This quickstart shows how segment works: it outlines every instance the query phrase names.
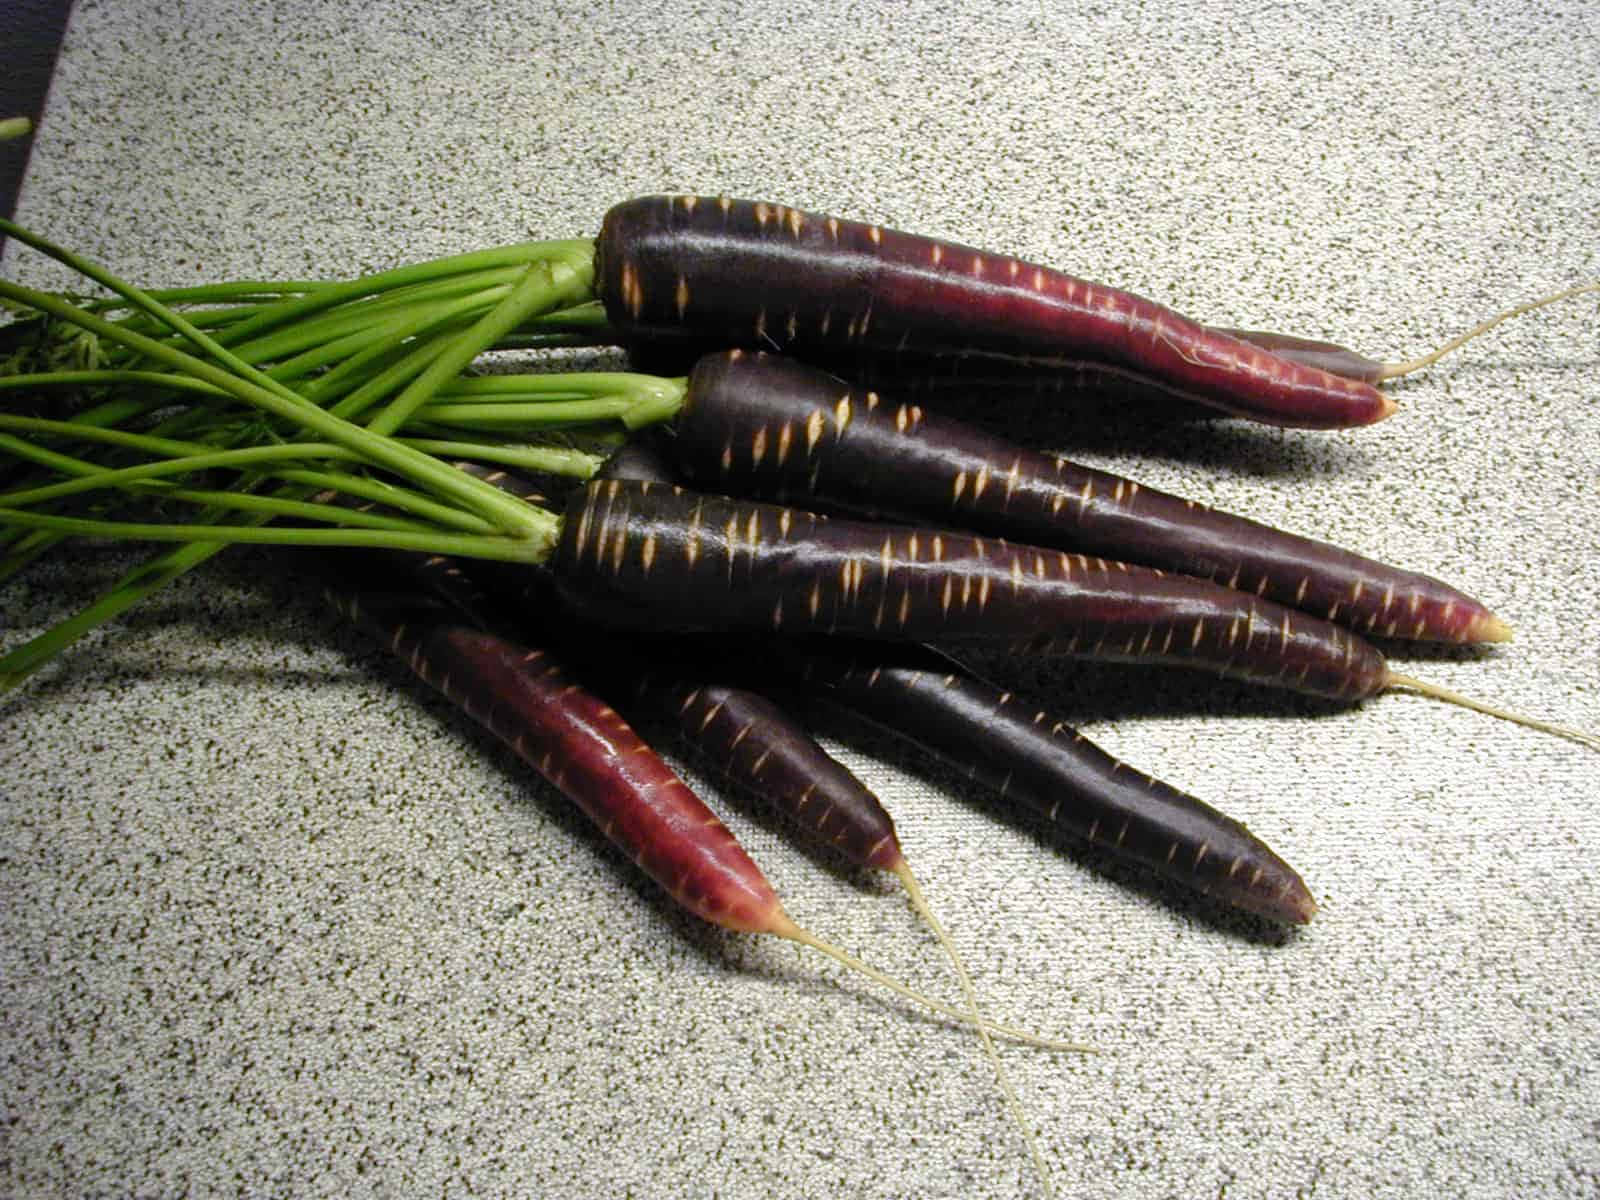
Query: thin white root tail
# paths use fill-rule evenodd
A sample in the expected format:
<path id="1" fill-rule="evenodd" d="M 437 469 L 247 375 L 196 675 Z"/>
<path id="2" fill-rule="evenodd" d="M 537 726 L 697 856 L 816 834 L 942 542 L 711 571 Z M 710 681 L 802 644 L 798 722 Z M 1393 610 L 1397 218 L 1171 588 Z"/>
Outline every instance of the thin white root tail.
<path id="1" fill-rule="evenodd" d="M 1529 301 L 1495 315 L 1425 356 L 1405 362 L 1385 365 L 1377 377 L 1380 381 L 1399 377 L 1424 369 L 1468 342 L 1487 332 L 1505 321 L 1528 312 L 1589 293 L 1600 292 L 1600 282 L 1593 282 L 1566 289 L 1558 293 Z"/>
<path id="2" fill-rule="evenodd" d="M 1593 749 L 1600 750 L 1600 735 L 1571 727 L 1530 717 L 1488 704 L 1455 691 L 1408 676 L 1390 673 L 1389 684 L 1393 687 L 1405 689 L 1529 728 L 1574 741 Z"/>
<path id="3" fill-rule="evenodd" d="M 785 918 L 782 922 L 768 927 L 766 931 L 814 949 L 921 1007 L 969 1026 L 974 1023 L 970 1014 L 956 1007 L 926 996 Z M 985 1020 L 978 1026 L 990 1034 L 1022 1044 L 1054 1051 L 1076 1053 L 1097 1053 L 1096 1048 L 1079 1043 L 1049 1038 L 1003 1024 Z"/>
<path id="4" fill-rule="evenodd" d="M 1050 1173 L 1039 1146 L 1035 1131 L 1027 1121 L 1019 1098 L 983 1020 L 973 983 L 953 942 L 932 911 L 908 864 L 902 859 L 895 868 L 915 911 L 928 926 L 945 951 L 957 976 L 973 1025 L 977 1032 L 1004 1096 L 1012 1117 L 1026 1144 L 1046 1200 L 1053 1200 L 1055 1194 Z"/>

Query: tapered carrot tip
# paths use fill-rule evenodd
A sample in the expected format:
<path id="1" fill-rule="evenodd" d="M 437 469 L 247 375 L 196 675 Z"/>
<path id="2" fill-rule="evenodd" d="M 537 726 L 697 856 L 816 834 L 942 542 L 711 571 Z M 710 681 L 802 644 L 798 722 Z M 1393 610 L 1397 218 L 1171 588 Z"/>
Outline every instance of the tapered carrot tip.
<path id="1" fill-rule="evenodd" d="M 1375 423 L 1386 419 L 1398 410 L 1398 406 L 1392 397 L 1385 393 L 1380 392 L 1381 404 L 1372 422 Z"/>
<path id="2" fill-rule="evenodd" d="M 1304 925 L 1312 920 L 1318 909 L 1317 902 L 1303 883 L 1296 881 L 1297 885 L 1280 899 L 1276 915 L 1290 923 Z"/>
<path id="3" fill-rule="evenodd" d="M 1215 898 L 1241 911 L 1250 913 L 1281 924 L 1306 925 L 1312 920 L 1319 906 L 1302 879 L 1287 864 L 1273 856 L 1277 870 L 1273 872 L 1274 881 L 1253 889 L 1243 887 L 1231 889 L 1222 886 L 1205 889 Z"/>
<path id="4" fill-rule="evenodd" d="M 1473 620 L 1466 628 L 1464 640 L 1473 643 L 1500 643 L 1512 641 L 1515 635 L 1512 627 L 1491 613 L 1485 612 Z"/>

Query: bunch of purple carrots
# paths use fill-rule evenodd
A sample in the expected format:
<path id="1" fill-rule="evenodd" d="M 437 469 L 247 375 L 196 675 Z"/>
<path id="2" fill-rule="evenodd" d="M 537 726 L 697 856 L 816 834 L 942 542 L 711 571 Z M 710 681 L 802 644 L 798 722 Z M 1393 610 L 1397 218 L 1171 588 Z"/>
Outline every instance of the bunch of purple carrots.
<path id="1" fill-rule="evenodd" d="M 1379 382 L 1433 361 L 1388 366 L 1326 342 L 1208 327 L 1141 297 L 979 250 L 766 203 L 651 195 L 612 208 L 596 241 L 533 242 L 338 282 L 250 282 L 146 293 L 13 225 L 5 232 L 76 267 L 108 294 L 84 299 L 0 284 L 0 297 L 24 315 L 3 329 L 8 409 L 1 423 L 7 575 L 74 535 L 174 541 L 88 612 L 0 659 L 0 679 L 13 686 L 83 632 L 233 541 L 323 547 L 308 557 L 346 611 L 576 801 L 683 905 L 729 928 L 762 930 L 785 918 L 762 875 L 628 723 L 669 721 L 733 782 L 791 813 L 797 827 L 865 867 L 904 870 L 891 819 L 875 798 L 766 693 L 774 685 L 819 695 L 909 739 L 1074 836 L 1271 922 L 1308 922 L 1316 905 L 1300 876 L 1236 820 L 1111 758 L 1037 702 L 995 686 L 965 664 L 973 651 L 1181 665 L 1347 703 L 1399 686 L 1487 708 L 1392 670 L 1370 637 L 1464 643 L 1504 641 L 1510 630 L 1481 604 L 1447 584 L 1013 443 L 948 413 L 968 397 L 1071 380 L 1072 389 L 1128 386 L 1172 404 L 1285 426 L 1339 429 L 1376 422 L 1394 411 Z M 678 374 L 504 369 L 505 352 L 619 343 Z M 150 521 L 183 507 L 192 521 Z"/>
<path id="2" fill-rule="evenodd" d="M 649 196 L 613 207 L 597 239 L 521 243 L 339 281 L 255 281 L 146 291 L 7 221 L 0 232 L 65 263 L 98 287 L 93 295 L 48 293 L 0 280 L 0 300 L 17 315 L 0 332 L 0 581 L 76 537 L 168 543 L 81 613 L 0 656 L 0 687 L 16 687 L 75 640 L 232 543 L 288 545 L 334 604 L 569 797 L 684 908 L 719 926 L 795 939 L 898 986 L 792 921 L 760 869 L 636 728 L 667 729 L 736 787 L 787 813 L 796 831 L 860 867 L 895 873 L 944 944 L 881 801 L 817 741 L 790 701 L 819 699 L 908 740 L 1068 836 L 1270 923 L 1307 923 L 1317 905 L 1298 873 L 1236 820 L 1104 753 L 1037 700 L 992 683 L 974 663 L 1009 655 L 1179 665 L 1348 705 L 1402 687 L 1599 747 L 1596 736 L 1509 713 L 1392 670 L 1374 639 L 1466 644 L 1507 640 L 1507 625 L 1449 584 L 1014 443 L 959 415 L 974 398 L 1131 392 L 1161 406 L 1292 427 L 1344 430 L 1391 415 L 1382 381 L 1417 370 L 1508 316 L 1600 286 L 1587 285 L 1505 312 L 1422 360 L 1388 365 L 1325 342 L 1204 326 L 1154 302 L 1017 259 L 777 205 L 698 196 Z M 621 345 L 654 371 L 557 370 L 570 348 Z M 984 1021 L 958 959 L 967 1007 L 935 1006 L 989 1033 L 1028 1036 Z"/>

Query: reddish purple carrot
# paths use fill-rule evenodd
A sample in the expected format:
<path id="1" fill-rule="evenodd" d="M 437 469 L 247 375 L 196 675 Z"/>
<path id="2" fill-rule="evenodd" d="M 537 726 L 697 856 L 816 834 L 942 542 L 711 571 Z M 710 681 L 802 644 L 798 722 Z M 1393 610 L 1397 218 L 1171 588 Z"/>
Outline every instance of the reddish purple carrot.
<path id="1" fill-rule="evenodd" d="M 736 931 L 782 933 L 788 920 L 770 884 L 726 828 L 608 704 L 581 688 L 550 654 L 444 618 L 410 602 L 390 609 L 372 598 L 336 597 L 343 614 L 382 639 L 414 672 L 495 735 L 564 794 L 682 906 L 706 920 Z"/>
<path id="2" fill-rule="evenodd" d="M 1225 411 L 1278 425 L 1329 428 L 1369 424 L 1390 415 L 1394 404 L 1373 385 L 1293 362 L 1137 296 L 1036 265 L 954 244 L 767 203 L 689 196 L 647 196 L 619 204 L 607 214 L 597 246 L 597 286 L 612 324 L 636 339 L 706 339 L 799 354 L 853 352 L 971 355 L 1057 366 L 1083 360 L 1126 368 Z"/>
<path id="3" fill-rule="evenodd" d="M 376 636 L 420 677 L 498 738 L 572 801 L 620 848 L 682 906 L 699 917 L 732 931 L 769 934 L 808 946 L 922 1006 L 977 1027 L 1048 1048 L 1082 1050 L 1082 1046 L 1044 1038 L 977 1018 L 970 1003 L 966 1012 L 916 992 L 793 922 L 772 887 L 732 834 L 612 708 L 576 682 L 550 654 L 462 624 L 437 602 L 334 586 L 327 596 L 348 619 Z"/>

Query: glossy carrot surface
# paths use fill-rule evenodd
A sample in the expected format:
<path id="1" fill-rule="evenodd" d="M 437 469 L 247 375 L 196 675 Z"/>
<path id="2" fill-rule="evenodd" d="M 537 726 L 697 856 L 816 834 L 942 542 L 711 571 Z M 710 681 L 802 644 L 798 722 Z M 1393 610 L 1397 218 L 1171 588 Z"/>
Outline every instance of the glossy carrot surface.
<path id="1" fill-rule="evenodd" d="M 783 914 L 773 889 L 733 836 L 611 706 L 576 683 L 554 655 L 460 623 L 430 606 L 346 594 L 335 598 L 345 615 L 377 636 L 422 679 L 473 717 L 569 798 L 679 904 L 704 919 L 735 931 L 768 932 Z"/>
<path id="2" fill-rule="evenodd" d="M 1006 802 L 1020 804 L 1066 832 L 1232 905 L 1275 921 L 1300 924 L 1311 920 L 1317 906 L 1303 880 L 1288 864 L 1237 820 L 1111 756 L 1037 702 L 979 679 L 952 662 L 914 647 L 809 645 L 778 651 L 788 668 L 843 705 L 967 774 Z"/>
<path id="3" fill-rule="evenodd" d="M 612 324 L 635 338 L 718 340 L 748 347 L 796 353 L 880 352 L 988 357 L 1053 366 L 1084 360 L 1128 368 L 1221 410 L 1274 424 L 1319 428 L 1372 424 L 1393 412 L 1393 403 L 1371 384 L 1291 361 L 1136 295 L 1023 261 L 952 243 L 765 202 L 688 195 L 655 195 L 626 201 L 608 211 L 598 243 L 596 284 Z"/>
<path id="4" fill-rule="evenodd" d="M 856 511 L 972 530 L 1013 540 L 1157 567 L 1248 591 L 1371 635 L 1452 642 L 1502 641 L 1510 632 L 1484 605 L 1456 588 L 1416 571 L 1399 569 L 1319 540 L 1289 533 L 1018 444 L 887 393 L 847 386 L 827 373 L 776 355 L 736 351 L 706 356 L 695 366 L 671 447 L 683 469 L 703 487 L 752 494 L 791 503 L 839 505 Z"/>
<path id="5" fill-rule="evenodd" d="M 1038 652 L 1116 661 L 1168 662 L 1205 668 L 1230 676 L 1340 699 L 1358 699 L 1383 690 L 1389 678 L 1383 656 L 1357 636 L 1325 621 L 1216 584 L 1146 568 L 950 531 L 824 518 L 808 511 L 692 493 L 658 484 L 611 481 L 590 484 L 568 502 L 551 568 L 571 604 L 586 618 L 625 627 L 682 632 L 719 630 L 850 634 L 904 641 L 983 641 Z"/>

